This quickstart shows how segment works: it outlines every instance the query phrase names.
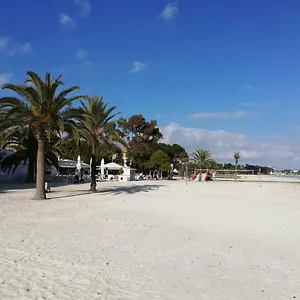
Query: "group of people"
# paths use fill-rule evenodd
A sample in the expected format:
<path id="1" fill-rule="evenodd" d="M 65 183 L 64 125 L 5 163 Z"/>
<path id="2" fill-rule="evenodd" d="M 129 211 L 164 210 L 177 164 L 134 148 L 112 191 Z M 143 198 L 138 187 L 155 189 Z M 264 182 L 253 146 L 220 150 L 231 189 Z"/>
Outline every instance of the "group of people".
<path id="1" fill-rule="evenodd" d="M 205 174 L 204 180 L 207 181 L 212 181 L 213 179 L 213 173 L 209 170 L 207 170 Z M 194 180 L 197 177 L 198 173 L 200 177 L 202 174 L 201 175 L 201 171 L 197 170 L 197 171 L 191 174 L 190 179 Z"/>

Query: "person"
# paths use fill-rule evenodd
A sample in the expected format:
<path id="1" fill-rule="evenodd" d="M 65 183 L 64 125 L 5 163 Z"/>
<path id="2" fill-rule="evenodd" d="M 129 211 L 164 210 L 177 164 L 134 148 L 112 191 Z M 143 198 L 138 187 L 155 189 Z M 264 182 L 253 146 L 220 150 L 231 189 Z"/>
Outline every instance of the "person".
<path id="1" fill-rule="evenodd" d="M 47 182 L 45 182 L 45 192 L 47 193 L 51 192 L 51 188 L 49 183 Z"/>
<path id="2" fill-rule="evenodd" d="M 74 183 L 79 183 L 79 177 L 77 173 L 74 178 Z"/>
<path id="3" fill-rule="evenodd" d="M 211 181 L 212 179 L 212 172 L 211 174 L 210 170 L 207 170 L 205 177 L 205 181 Z"/>

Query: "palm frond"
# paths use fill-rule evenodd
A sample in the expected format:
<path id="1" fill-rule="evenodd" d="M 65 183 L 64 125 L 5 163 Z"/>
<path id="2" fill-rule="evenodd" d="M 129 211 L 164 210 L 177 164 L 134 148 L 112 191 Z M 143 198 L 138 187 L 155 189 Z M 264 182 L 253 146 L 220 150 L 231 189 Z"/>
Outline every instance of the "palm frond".
<path id="1" fill-rule="evenodd" d="M 27 161 L 28 155 L 26 150 L 20 150 L 4 157 L 1 162 L 1 168 L 3 172 L 6 172 L 10 173 L 12 169 L 13 174 L 16 170 L 21 164 L 23 161 L 23 165 L 25 165 Z"/>

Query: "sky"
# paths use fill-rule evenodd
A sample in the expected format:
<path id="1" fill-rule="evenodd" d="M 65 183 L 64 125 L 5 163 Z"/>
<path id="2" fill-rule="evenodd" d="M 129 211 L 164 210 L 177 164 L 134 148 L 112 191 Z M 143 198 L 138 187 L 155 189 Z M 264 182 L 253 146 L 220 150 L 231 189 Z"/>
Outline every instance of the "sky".
<path id="1" fill-rule="evenodd" d="M 218 162 L 233 162 L 233 153 L 239 151 L 242 156 L 241 163 L 260 164 L 281 168 L 300 168 L 300 17 L 300 0 L 254 0 L 250 1 L 238 0 L 180 0 L 176 1 L 156 0 L 97 0 L 68 0 L 34 1 L 34 5 L 22 0 L 12 0 L 1 3 L 0 34 L 0 85 L 6 82 L 22 83 L 28 70 L 32 70 L 43 76 L 47 71 L 54 75 L 62 75 L 66 86 L 79 85 L 83 94 L 100 94 L 125 117 L 142 113 L 147 120 L 156 119 L 163 133 L 165 142 L 182 144 L 191 153 L 197 148 L 209 149 Z M 0 97 L 7 92 L 1 90 Z"/>

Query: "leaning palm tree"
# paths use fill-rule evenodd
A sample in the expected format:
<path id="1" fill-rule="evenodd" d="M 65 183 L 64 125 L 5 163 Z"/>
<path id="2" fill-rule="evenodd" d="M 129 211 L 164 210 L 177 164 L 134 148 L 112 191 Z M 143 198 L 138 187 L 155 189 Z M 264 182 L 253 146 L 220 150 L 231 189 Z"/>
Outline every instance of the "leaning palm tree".
<path id="1" fill-rule="evenodd" d="M 76 112 L 70 109 L 71 102 L 84 96 L 76 96 L 70 97 L 69 94 L 74 91 L 80 89 L 76 85 L 58 92 L 58 89 L 63 83 L 60 76 L 56 78 L 52 78 L 48 72 L 43 81 L 36 73 L 29 71 L 24 84 L 4 84 L 1 89 L 7 89 L 16 93 L 20 97 L 4 97 L 0 98 L 0 110 L 3 109 L 6 111 L 5 120 L 0 126 L 0 132 L 6 130 L 20 126 L 31 129 L 38 143 L 37 150 L 37 164 L 36 189 L 34 199 L 38 200 L 46 198 L 45 188 L 45 154 L 47 146 L 53 135 L 60 135 L 65 129 L 66 124 L 72 124 L 72 118 L 76 116 Z"/>
<path id="2" fill-rule="evenodd" d="M 204 149 L 196 149 L 196 151 L 192 153 L 192 158 L 195 164 L 196 164 L 199 166 L 200 172 L 199 181 L 201 181 L 201 169 L 204 168 L 209 168 L 214 162 L 214 161 L 211 154 L 208 150 Z"/>
<path id="3" fill-rule="evenodd" d="M 235 179 L 237 179 L 237 175 L 238 163 L 241 157 L 241 156 L 240 152 L 235 152 L 233 156 L 233 157 L 235 161 Z"/>
<path id="4" fill-rule="evenodd" d="M 103 143 L 112 143 L 115 137 L 117 140 L 117 137 L 110 131 L 115 127 L 111 125 L 111 120 L 119 113 L 113 113 L 116 108 L 116 106 L 108 107 L 108 102 L 104 102 L 102 97 L 96 95 L 93 97 L 88 97 L 88 106 L 81 102 L 82 106 L 81 109 L 83 113 L 84 118 L 80 120 L 79 129 L 79 135 L 86 141 L 89 146 L 91 154 L 91 180 L 90 191 L 96 192 L 96 154 L 99 149 L 99 146 Z"/>

